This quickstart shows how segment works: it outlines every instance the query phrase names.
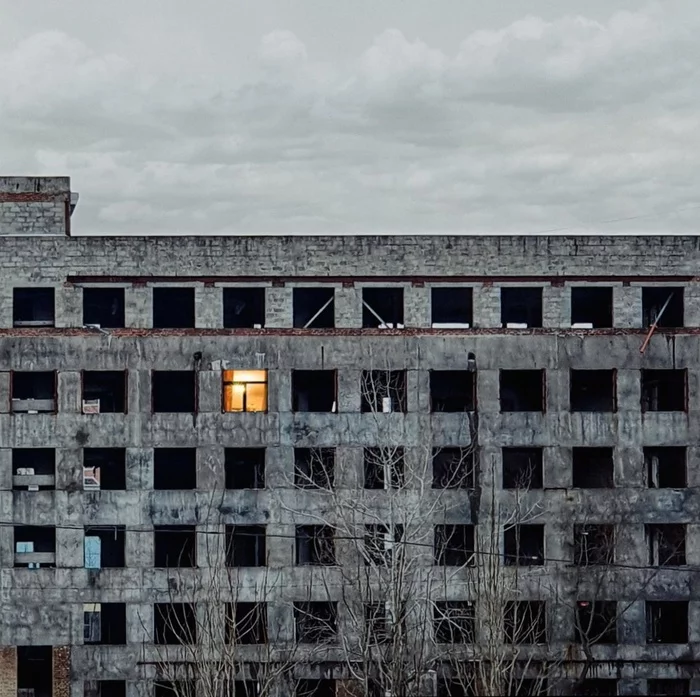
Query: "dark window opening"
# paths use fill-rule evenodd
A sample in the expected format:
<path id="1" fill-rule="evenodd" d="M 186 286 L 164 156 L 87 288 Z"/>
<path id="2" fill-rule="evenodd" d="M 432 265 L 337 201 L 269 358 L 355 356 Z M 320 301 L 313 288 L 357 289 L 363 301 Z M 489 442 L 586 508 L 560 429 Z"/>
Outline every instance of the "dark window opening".
<path id="1" fill-rule="evenodd" d="M 513 697 L 547 697 L 550 693 L 548 689 L 548 683 L 546 677 L 530 678 L 525 678 L 517 676 L 512 676 L 511 681 L 509 695 Z"/>
<path id="2" fill-rule="evenodd" d="M 94 526 L 86 527 L 84 533 L 84 560 L 85 568 L 91 569 L 110 568 L 125 568 L 125 526 L 119 526 Z"/>
<path id="3" fill-rule="evenodd" d="M 159 525 L 154 527 L 155 567 L 159 568 L 196 567 L 196 536 L 195 525 Z"/>
<path id="4" fill-rule="evenodd" d="M 83 697 L 126 697 L 126 680 L 94 680 L 92 681 L 85 681 L 84 686 L 84 693 Z"/>
<path id="5" fill-rule="evenodd" d="M 546 383 L 544 370 L 500 370 L 500 404 L 501 412 L 545 412 L 545 401 Z"/>
<path id="6" fill-rule="evenodd" d="M 56 540 L 55 527 L 49 526 L 14 526 L 14 568 L 55 568 L 55 562 Z"/>
<path id="7" fill-rule="evenodd" d="M 501 322 L 503 327 L 523 327 L 532 328 L 542 327 L 542 320 L 543 314 L 542 287 L 527 287 L 515 288 L 509 287 L 500 289 L 501 293 Z"/>
<path id="8" fill-rule="evenodd" d="M 330 526 L 323 525 L 304 525 L 296 527 L 296 565 L 336 565 L 334 529 Z"/>
<path id="9" fill-rule="evenodd" d="M 596 565 L 608 565 L 614 563 L 615 551 L 615 525 L 603 524 L 579 524 L 574 526 L 574 563 L 581 566 Z"/>
<path id="10" fill-rule="evenodd" d="M 197 472 L 196 457 L 196 448 L 154 448 L 154 490 L 187 490 L 196 489 Z"/>
<path id="11" fill-rule="evenodd" d="M 641 370 L 641 395 L 642 411 L 687 411 L 687 369 L 671 369 L 667 370 Z"/>
<path id="12" fill-rule="evenodd" d="M 647 636 L 647 644 L 657 643 L 670 644 L 686 644 L 688 640 L 688 601 L 647 601 L 646 606 Z"/>
<path id="13" fill-rule="evenodd" d="M 613 289 L 609 287 L 573 287 L 571 291 L 571 320 L 572 326 L 582 328 L 611 328 L 613 324 Z"/>
<path id="14" fill-rule="evenodd" d="M 293 327 L 298 328 L 310 328 L 314 329 L 331 328 L 335 327 L 334 302 L 334 288 L 311 288 L 302 287 L 293 289 Z"/>
<path id="15" fill-rule="evenodd" d="M 361 381 L 361 409 L 362 413 L 375 412 L 405 412 L 407 395 L 406 376 L 406 371 L 392 371 L 372 370 L 370 371 L 363 371 Z"/>
<path id="16" fill-rule="evenodd" d="M 647 682 L 647 695 L 655 697 L 674 697 L 690 695 L 690 681 L 686 679 L 649 679 Z"/>
<path id="17" fill-rule="evenodd" d="M 531 448 L 521 448 L 507 447 L 502 449 L 502 473 L 504 489 L 543 489 L 543 449 L 535 447 Z"/>
<path id="18" fill-rule="evenodd" d="M 362 295 L 363 312 L 362 316 L 363 328 L 402 328 L 404 321 L 404 293 L 402 287 L 381 287 L 377 288 L 363 288 Z"/>
<path id="19" fill-rule="evenodd" d="M 297 641 L 301 643 L 325 643 L 334 641 L 337 635 L 337 603 L 324 601 L 308 602 L 294 603 L 295 628 Z"/>
<path id="20" fill-rule="evenodd" d="M 305 679 L 297 681 L 295 692 L 295 697 L 336 697 L 336 680 L 332 679 Z M 351 691 L 348 695 L 353 694 Z"/>
<path id="21" fill-rule="evenodd" d="M 645 526 L 648 550 L 648 562 L 650 566 L 686 566 L 686 526 L 682 524 L 653 524 Z"/>
<path id="22" fill-rule="evenodd" d="M 266 551 L 266 529 L 264 525 L 226 525 L 226 562 L 228 567 L 262 567 L 266 565 L 267 556 Z"/>
<path id="23" fill-rule="evenodd" d="M 267 604 L 255 602 L 226 603 L 226 643 L 234 643 L 246 645 L 258 645 L 267 644 L 268 640 L 267 629 Z"/>
<path id="24" fill-rule="evenodd" d="M 534 524 L 521 524 L 507 528 L 504 532 L 504 563 L 508 566 L 531 566 L 544 564 L 544 525 Z"/>
<path id="25" fill-rule="evenodd" d="M 368 565 L 385 566 L 392 566 L 397 553 L 396 545 L 401 543 L 403 539 L 403 525 L 394 525 L 390 526 L 378 524 L 372 524 L 370 525 L 365 525 L 364 552 L 365 562 Z"/>
<path id="26" fill-rule="evenodd" d="M 616 370 L 570 370 L 570 411 L 575 412 L 616 412 Z"/>
<path id="27" fill-rule="evenodd" d="M 336 370 L 293 370 L 292 375 L 292 411 L 297 412 L 336 412 L 337 386 Z"/>
<path id="28" fill-rule="evenodd" d="M 462 412 L 474 410 L 476 401 L 476 373 L 472 371 L 430 371 L 430 398 L 431 412 Z"/>
<path id="29" fill-rule="evenodd" d="M 262 690 L 262 683 L 255 680 L 234 680 L 234 688 L 232 697 L 260 697 Z"/>
<path id="30" fill-rule="evenodd" d="M 460 675 L 454 678 L 442 677 L 438 678 L 437 683 L 436 697 L 476 697 L 475 685 L 476 673 L 472 674 L 472 669 L 465 666 L 460 669 Z"/>
<path id="31" fill-rule="evenodd" d="M 123 328 L 125 324 L 125 293 L 124 288 L 83 288 L 83 325 L 95 325 L 101 328 Z"/>
<path id="32" fill-rule="evenodd" d="M 55 325 L 54 288 L 14 288 L 13 293 L 13 327 L 51 327 Z"/>
<path id="33" fill-rule="evenodd" d="M 365 624 L 364 622 L 365 632 L 365 636 L 368 644 L 378 644 L 382 643 L 388 639 L 389 632 L 386 607 L 385 603 L 377 602 L 372 603 L 365 603 L 364 608 Z"/>
<path id="34" fill-rule="evenodd" d="M 160 287 L 162 288 L 153 288 L 153 328 L 195 328 L 195 288 L 187 288 Z"/>
<path id="35" fill-rule="evenodd" d="M 231 287 L 223 289 L 223 320 L 225 328 L 263 328 L 265 324 L 265 288 L 257 288 Z"/>
<path id="36" fill-rule="evenodd" d="M 436 287 L 431 289 L 431 321 L 433 327 L 454 328 L 469 328 L 473 321 L 473 288 L 455 287 Z"/>
<path id="37" fill-rule="evenodd" d="M 474 564 L 475 534 L 474 525 L 458 524 L 460 525 L 435 525 L 434 557 L 436 565 L 445 566 L 462 566 Z"/>
<path id="38" fill-rule="evenodd" d="M 55 448 L 12 448 L 13 490 L 43 491 L 44 490 L 55 490 Z"/>
<path id="39" fill-rule="evenodd" d="M 126 450 L 122 448 L 85 448 L 83 452 L 83 490 L 124 490 L 126 486 Z"/>
<path id="40" fill-rule="evenodd" d="M 56 409 L 56 371 L 13 371 L 11 375 L 12 409 L 13 413 L 54 413 Z"/>
<path id="41" fill-rule="evenodd" d="M 617 695 L 617 679 L 591 678 L 586 678 L 578 684 L 578 694 L 584 697 L 605 697 Z"/>
<path id="42" fill-rule="evenodd" d="M 405 456 L 403 447 L 373 447 L 364 449 L 364 489 L 373 489 L 399 488 L 404 484 L 405 476 Z"/>
<path id="43" fill-rule="evenodd" d="M 453 644 L 466 643 L 473 643 L 475 632 L 475 615 L 473 603 L 469 601 L 448 601 L 434 603 L 433 625 L 435 641 L 439 643 Z"/>
<path id="44" fill-rule="evenodd" d="M 504 615 L 505 635 L 507 643 L 519 645 L 526 644 L 540 644 L 546 642 L 546 607 L 544 601 L 511 601 L 506 603 Z"/>
<path id="45" fill-rule="evenodd" d="M 154 683 L 155 690 L 154 697 L 196 697 L 195 686 L 195 680 L 165 681 L 160 680 Z"/>
<path id="46" fill-rule="evenodd" d="M 648 327 L 658 320 L 658 328 L 679 328 L 684 326 L 684 289 L 680 287 L 648 287 L 642 289 L 642 300 L 643 326 Z"/>
<path id="47" fill-rule="evenodd" d="M 576 606 L 576 616 L 575 620 L 578 642 L 585 645 L 598 644 L 617 644 L 617 603 L 613 601 L 599 601 L 595 602 L 585 601 L 577 601 Z"/>
<path id="48" fill-rule="evenodd" d="M 614 488 L 614 469 L 613 448 L 574 447 L 572 454 L 572 475 L 574 488 Z"/>
<path id="49" fill-rule="evenodd" d="M 644 449 L 645 468 L 648 488 L 683 488 L 687 487 L 686 468 L 686 447 L 649 447 Z"/>
<path id="50" fill-rule="evenodd" d="M 321 489 L 328 490 L 334 488 L 335 461 L 335 448 L 294 448 L 295 486 L 304 489 Z"/>
<path id="51" fill-rule="evenodd" d="M 197 625 L 195 607 L 192 603 L 155 603 L 154 608 L 154 644 L 159 645 L 184 645 L 197 643 Z"/>
<path id="52" fill-rule="evenodd" d="M 152 404 L 154 413 L 192 413 L 196 412 L 195 387 L 196 375 L 195 371 L 152 371 Z"/>
<path id="53" fill-rule="evenodd" d="M 18 697 L 22 694 L 22 690 L 33 691 L 35 697 L 51 697 L 53 693 L 53 646 L 17 646 L 17 693 Z M 24 694 L 30 695 L 31 691 Z"/>
<path id="54" fill-rule="evenodd" d="M 127 371 L 83 371 L 82 378 L 82 413 L 126 413 Z"/>
<path id="55" fill-rule="evenodd" d="M 225 488 L 230 489 L 265 489 L 265 461 L 266 453 L 265 448 L 225 448 Z"/>
<path id="56" fill-rule="evenodd" d="M 126 644 L 126 603 L 86 603 L 83 607 L 84 623 L 84 644 L 119 645 Z"/>
<path id="57" fill-rule="evenodd" d="M 432 454 L 432 461 L 433 477 L 432 488 L 437 489 L 449 488 L 464 489 L 474 489 L 474 450 L 470 447 L 446 447 L 444 448 L 434 448 Z"/>

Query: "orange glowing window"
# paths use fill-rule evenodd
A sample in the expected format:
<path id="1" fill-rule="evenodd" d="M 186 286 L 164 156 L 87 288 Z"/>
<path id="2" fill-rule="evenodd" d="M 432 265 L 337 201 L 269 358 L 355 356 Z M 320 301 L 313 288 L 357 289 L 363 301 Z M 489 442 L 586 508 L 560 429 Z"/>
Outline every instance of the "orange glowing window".
<path id="1" fill-rule="evenodd" d="M 223 374 L 223 407 L 225 412 L 263 412 L 267 410 L 267 370 L 225 370 Z"/>

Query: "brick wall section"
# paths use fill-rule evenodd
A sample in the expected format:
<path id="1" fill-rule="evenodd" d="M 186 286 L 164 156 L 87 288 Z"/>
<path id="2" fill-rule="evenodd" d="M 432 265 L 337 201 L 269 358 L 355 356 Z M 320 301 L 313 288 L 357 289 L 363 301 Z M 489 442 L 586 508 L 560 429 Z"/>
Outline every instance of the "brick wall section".
<path id="1" fill-rule="evenodd" d="M 70 181 L 68 177 L 1 177 L 0 182 L 0 237 L 12 235 L 45 235 L 64 236 L 69 233 Z"/>
<path id="2" fill-rule="evenodd" d="M 71 686 L 70 682 L 71 668 L 71 652 L 70 647 L 53 647 L 53 697 L 71 697 Z"/>
<path id="3" fill-rule="evenodd" d="M 16 647 L 2 647 L 0 650 L 0 697 L 16 697 L 17 693 L 17 652 Z"/>

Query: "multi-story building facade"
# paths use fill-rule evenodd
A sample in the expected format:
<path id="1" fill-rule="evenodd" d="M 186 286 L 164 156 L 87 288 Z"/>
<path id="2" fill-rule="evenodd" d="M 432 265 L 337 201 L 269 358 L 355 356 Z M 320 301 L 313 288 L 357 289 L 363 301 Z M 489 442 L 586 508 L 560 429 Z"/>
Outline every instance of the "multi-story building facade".
<path id="1" fill-rule="evenodd" d="M 355 648 L 365 630 L 372 564 L 386 564 L 375 600 L 398 622 L 388 603 L 410 577 L 419 617 L 408 634 L 426 658 L 411 659 L 417 678 L 393 687 L 392 696 L 460 694 L 452 655 L 472 671 L 481 656 L 528 676 L 520 691 L 549 688 L 559 694 L 682 694 L 700 690 L 700 445 L 700 343 L 700 245 L 692 237 L 270 236 L 115 238 L 71 236 L 70 217 L 76 202 L 66 178 L 0 178 L 0 696 L 129 697 L 166 694 L 177 675 L 163 668 L 179 629 L 223 646 L 232 636 L 212 634 L 200 607 L 213 600 L 229 603 L 225 618 L 251 634 L 235 658 L 239 690 L 252 688 L 260 656 L 283 667 L 274 679 L 276 694 L 391 694 L 357 667 L 368 657 Z M 521 605 L 533 632 L 514 639 L 513 602 Z M 220 570 L 233 570 L 234 588 L 205 580 Z M 177 671 L 201 660 L 202 653 L 182 649 Z M 489 627 L 504 627 L 496 648 Z M 260 654 L 260 644 L 287 651 Z M 402 567 L 401 545 L 412 562 Z"/>

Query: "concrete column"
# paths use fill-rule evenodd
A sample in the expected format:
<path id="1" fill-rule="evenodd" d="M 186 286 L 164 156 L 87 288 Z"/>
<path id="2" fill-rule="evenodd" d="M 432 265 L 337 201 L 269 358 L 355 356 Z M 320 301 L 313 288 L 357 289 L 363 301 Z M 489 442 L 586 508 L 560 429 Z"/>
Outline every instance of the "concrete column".
<path id="1" fill-rule="evenodd" d="M 80 568 L 84 567 L 84 533 L 82 529 L 69 528 L 63 527 L 56 527 L 56 566 L 63 568 Z"/>
<path id="2" fill-rule="evenodd" d="M 126 611 L 127 644 L 153 643 L 153 622 L 154 612 L 153 605 L 149 604 L 126 604 Z"/>
<path id="3" fill-rule="evenodd" d="M 545 488 L 561 488 L 568 489 L 572 488 L 572 452 L 571 448 L 554 447 L 545 447 L 543 450 L 543 479 Z"/>
<path id="4" fill-rule="evenodd" d="M 198 413 L 211 413 L 220 414 L 222 411 L 222 371 L 199 371 L 197 375 L 199 390 L 199 398 Z"/>
<path id="5" fill-rule="evenodd" d="M 430 389 L 430 371 L 424 370 L 419 371 L 408 371 L 412 378 L 409 388 L 415 395 L 411 401 L 411 407 L 408 411 L 415 411 L 428 414 L 431 408 Z"/>
<path id="6" fill-rule="evenodd" d="M 484 285 L 484 286 L 474 288 L 473 299 L 474 328 L 492 328 L 501 326 L 500 295 L 500 288 L 498 287 Z"/>
<path id="7" fill-rule="evenodd" d="M 57 490 L 82 491 L 83 487 L 83 461 L 82 448 L 67 448 L 65 449 L 56 449 L 55 456 L 55 486 Z"/>
<path id="8" fill-rule="evenodd" d="M 404 288 L 404 327 L 419 328 L 431 327 L 430 289 L 423 286 L 409 286 Z"/>
<path id="9" fill-rule="evenodd" d="M 82 303 L 83 291 L 82 287 L 68 285 L 55 287 L 55 327 L 83 327 L 82 308 Z"/>
<path id="10" fill-rule="evenodd" d="M 270 392 L 268 396 L 268 410 L 272 412 L 276 410 L 280 413 L 288 413 L 292 411 L 291 387 L 291 370 L 270 370 L 268 373 L 268 384 Z"/>
<path id="11" fill-rule="evenodd" d="M 59 413 L 65 414 L 70 413 L 76 414 L 82 412 L 82 384 L 81 373 L 76 371 L 59 371 L 57 376 L 58 390 L 58 403 L 57 405 Z"/>
<path id="12" fill-rule="evenodd" d="M 547 413 L 552 414 L 565 413 L 569 411 L 570 394 L 570 374 L 568 370 L 550 370 L 546 371 L 545 377 L 546 383 L 546 409 Z"/>
<path id="13" fill-rule="evenodd" d="M 618 413 L 631 412 L 638 414 L 641 407 L 641 378 L 639 370 L 617 370 L 617 405 Z"/>
<path id="14" fill-rule="evenodd" d="M 335 485 L 337 489 L 349 489 L 355 491 L 364 487 L 364 451 L 363 447 L 342 446 L 336 449 L 336 462 Z"/>
<path id="15" fill-rule="evenodd" d="M 125 534 L 125 566 L 130 569 L 152 569 L 154 562 L 154 550 L 153 527 L 134 523 L 130 523 Z"/>
<path id="16" fill-rule="evenodd" d="M 203 490 L 220 491 L 225 488 L 224 455 L 224 448 L 217 446 L 197 447 L 197 488 Z"/>
<path id="17" fill-rule="evenodd" d="M 266 287 L 265 292 L 266 317 L 265 324 L 265 328 L 291 328 L 293 324 L 293 312 L 292 289 L 285 287 Z"/>
<path id="18" fill-rule="evenodd" d="M 348 288 L 347 287 L 336 288 L 335 295 L 335 323 L 337 328 L 362 328 L 362 301 L 361 290 L 353 287 Z"/>
<path id="19" fill-rule="evenodd" d="M 543 327 L 552 328 L 557 328 L 570 326 L 570 289 L 563 286 L 545 285 L 542 289 L 543 313 Z"/>
<path id="20" fill-rule="evenodd" d="M 500 413 L 500 394 L 499 396 L 500 383 L 499 370 L 478 370 L 476 376 L 477 384 L 478 406 L 479 412 L 492 413 Z"/>
<path id="21" fill-rule="evenodd" d="M 195 327 L 200 328 L 219 328 L 223 327 L 223 292 L 221 287 L 205 287 L 199 286 L 195 288 Z"/>
<path id="22" fill-rule="evenodd" d="M 125 288 L 125 327 L 143 328 L 152 326 L 152 288 L 145 286 L 135 286 Z"/>
<path id="23" fill-rule="evenodd" d="M 0 284 L 0 328 L 10 328 L 13 324 L 13 287 L 9 284 Z"/>
<path id="24" fill-rule="evenodd" d="M 287 446 L 280 446 L 276 447 L 266 447 L 265 474 L 266 488 L 273 489 L 289 489 L 293 480 L 294 466 L 294 451 L 293 447 Z M 279 511 L 273 508 L 271 515 L 279 517 Z"/>
<path id="25" fill-rule="evenodd" d="M 338 370 L 338 412 L 341 413 L 351 412 L 355 413 L 361 411 L 361 388 L 362 370 Z"/>
<path id="26" fill-rule="evenodd" d="M 695 283 L 691 283 L 684 286 L 684 325 L 687 327 L 700 327 L 700 284 Z"/>
<path id="27" fill-rule="evenodd" d="M 133 491 L 153 489 L 153 448 L 127 448 L 125 455 L 126 479 L 126 489 Z"/>
<path id="28" fill-rule="evenodd" d="M 12 526 L 0 526 L 0 568 L 11 569 L 14 565 L 14 552 L 15 548 L 14 543 L 14 531 Z"/>
<path id="29" fill-rule="evenodd" d="M 267 545 L 268 567 L 273 568 L 288 568 L 294 566 L 295 548 L 295 525 L 268 524 L 266 529 L 267 535 Z"/>
<path id="30" fill-rule="evenodd" d="M 11 491 L 13 486 L 12 479 L 13 475 L 12 460 L 12 450 L 9 448 L 0 448 L 0 490 L 5 491 Z"/>
<path id="31" fill-rule="evenodd" d="M 0 371 L 0 414 L 10 413 L 10 383 L 11 383 L 9 371 Z"/>
<path id="32" fill-rule="evenodd" d="M 642 289 L 638 286 L 613 286 L 613 321 L 614 327 L 625 328 L 640 328 L 642 325 Z"/>

